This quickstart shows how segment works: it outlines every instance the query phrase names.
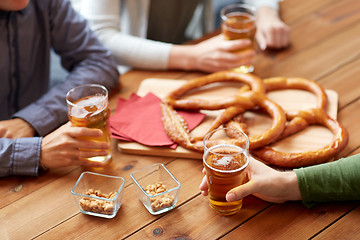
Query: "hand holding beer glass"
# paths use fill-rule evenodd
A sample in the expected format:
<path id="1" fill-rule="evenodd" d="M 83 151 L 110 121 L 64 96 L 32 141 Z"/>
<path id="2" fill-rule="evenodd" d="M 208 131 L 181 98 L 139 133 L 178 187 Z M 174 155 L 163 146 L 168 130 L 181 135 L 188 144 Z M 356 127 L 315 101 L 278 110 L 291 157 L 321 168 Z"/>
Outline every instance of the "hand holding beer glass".
<path id="1" fill-rule="evenodd" d="M 249 162 L 249 154 L 248 150 L 249 146 L 249 138 L 242 132 L 238 130 L 230 128 L 219 128 L 208 133 L 203 140 L 204 147 L 203 162 L 206 173 L 206 177 L 208 185 L 209 204 L 216 212 L 222 215 L 231 215 L 237 213 L 242 208 L 242 199 L 232 202 L 227 202 L 226 197 L 226 193 L 230 190 L 246 182 L 246 174 L 245 169 Z M 226 143 L 222 140 L 228 139 L 225 131 L 235 131 L 238 139 L 233 139 L 233 144 Z"/>
<path id="2" fill-rule="evenodd" d="M 74 88 L 69 91 L 66 96 L 66 100 L 68 105 L 68 115 L 69 119 L 73 126 L 77 127 L 81 127 L 96 128 L 102 130 L 103 134 L 101 137 L 79 137 L 79 139 L 95 141 L 106 142 L 110 142 L 110 131 L 109 124 L 108 120 L 110 116 L 110 110 L 108 104 L 108 93 L 107 89 L 103 86 L 95 84 L 86 84 Z M 107 156 L 100 156 L 88 158 L 89 161 L 94 161 L 104 163 L 108 162 L 111 158 L 110 148 Z"/>
<path id="3" fill-rule="evenodd" d="M 256 31 L 255 12 L 255 8 L 251 6 L 243 4 L 232 4 L 224 7 L 221 11 L 221 15 L 222 23 L 221 27 L 225 40 L 248 39 L 252 42 L 249 47 L 242 49 L 238 52 L 242 52 L 250 50 L 255 50 L 255 35 Z M 254 71 L 254 67 L 251 63 L 251 65 L 244 65 L 234 69 L 240 71 L 246 73 Z"/>

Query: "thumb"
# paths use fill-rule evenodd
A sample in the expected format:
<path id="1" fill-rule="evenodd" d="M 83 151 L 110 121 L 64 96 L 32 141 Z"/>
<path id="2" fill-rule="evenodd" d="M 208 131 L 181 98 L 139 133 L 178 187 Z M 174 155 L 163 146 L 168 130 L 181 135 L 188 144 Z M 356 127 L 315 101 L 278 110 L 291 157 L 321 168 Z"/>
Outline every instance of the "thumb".
<path id="1" fill-rule="evenodd" d="M 266 48 L 266 40 L 264 34 L 263 35 L 260 31 L 257 35 L 256 33 L 256 39 L 259 46 L 261 50 L 265 50 Z"/>
<path id="2" fill-rule="evenodd" d="M 255 186 L 251 180 L 250 181 L 244 184 L 230 190 L 226 195 L 226 200 L 229 202 L 239 200 L 255 192 L 254 189 Z"/>

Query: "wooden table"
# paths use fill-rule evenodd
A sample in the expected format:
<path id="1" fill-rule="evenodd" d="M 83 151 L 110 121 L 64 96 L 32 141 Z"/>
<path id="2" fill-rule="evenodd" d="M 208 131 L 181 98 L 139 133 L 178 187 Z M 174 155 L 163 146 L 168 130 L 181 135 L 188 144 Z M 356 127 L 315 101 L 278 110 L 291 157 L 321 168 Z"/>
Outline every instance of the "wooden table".
<path id="1" fill-rule="evenodd" d="M 79 212 L 70 191 L 78 177 L 84 169 L 75 167 L 51 171 L 37 178 L 23 177 L 10 177 L 0 179 L 0 239 L 146 239 L 150 238 L 169 239 L 314 239 L 360 239 L 360 209 L 358 201 L 337 203 L 322 204 L 310 209 L 305 208 L 301 202 L 290 202 L 283 204 L 272 204 L 253 197 L 245 197 L 242 211 L 234 216 L 226 217 L 217 215 L 208 207 L 208 199 L 200 194 L 198 187 L 202 177 L 202 162 L 198 160 L 123 154 L 116 150 L 116 141 L 113 148 L 114 158 L 109 168 L 97 172 L 125 177 L 126 181 L 123 203 L 116 217 L 111 220 L 84 215 Z M 255 73 L 261 77 L 280 76 L 298 76 L 313 79 L 326 88 L 335 90 L 339 95 L 339 106 L 338 119 L 350 132 L 350 141 L 346 148 L 339 154 L 338 158 L 360 153 L 360 132 L 359 128 L 360 116 L 360 5 L 358 0 L 325 0 L 311 1 L 285 0 L 281 6 L 283 19 L 291 28 L 291 47 L 282 51 L 267 51 L 258 56 Z M 182 184 L 177 207 L 170 212 L 157 216 L 150 215 L 137 198 L 130 177 L 130 172 L 156 162 L 164 163 Z M 111 108 L 115 109 L 117 96 L 128 98 L 132 92 L 136 91 L 142 80 L 150 77 L 180 79 L 189 79 L 203 75 L 203 73 L 175 71 L 167 72 L 145 71 L 131 71 L 121 77 L 122 89 L 111 98 Z"/>

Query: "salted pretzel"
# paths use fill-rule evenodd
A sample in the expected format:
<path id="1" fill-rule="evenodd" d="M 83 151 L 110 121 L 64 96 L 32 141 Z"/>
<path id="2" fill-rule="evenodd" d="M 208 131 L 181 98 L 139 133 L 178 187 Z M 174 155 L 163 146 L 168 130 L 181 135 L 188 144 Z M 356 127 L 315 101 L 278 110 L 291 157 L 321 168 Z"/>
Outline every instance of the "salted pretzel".
<path id="1" fill-rule="evenodd" d="M 278 137 L 277 141 L 283 139 L 288 136 L 304 129 L 310 125 L 322 125 L 331 130 L 334 136 L 331 143 L 319 149 L 312 151 L 308 151 L 296 153 L 286 153 L 277 151 L 268 146 L 265 146 L 251 150 L 251 153 L 270 164 L 283 167 L 292 168 L 317 164 L 329 161 L 332 157 L 343 149 L 348 144 L 348 134 L 345 128 L 337 121 L 328 116 L 326 112 L 327 100 L 326 94 L 320 85 L 313 81 L 302 78 L 281 78 L 270 78 L 264 80 L 267 92 L 284 89 L 300 89 L 312 92 L 317 98 L 316 107 L 311 109 L 286 112 L 288 123 L 282 134 Z M 244 126 L 233 121 L 228 123 L 228 127 L 239 128 L 245 131 Z"/>
<path id="2" fill-rule="evenodd" d="M 236 116 L 250 109 L 257 107 L 262 109 L 268 113 L 273 119 L 273 123 L 271 127 L 263 133 L 252 138 L 251 147 L 259 147 L 269 144 L 278 138 L 282 133 L 285 128 L 286 122 L 286 118 L 285 113 L 279 105 L 269 99 L 265 95 L 265 88 L 261 79 L 252 74 L 238 73 L 231 71 L 224 71 L 211 74 L 207 76 L 191 80 L 179 88 L 170 93 L 163 101 L 161 106 L 163 117 L 162 119 L 165 130 L 170 138 L 181 146 L 190 149 L 198 151 L 203 151 L 202 139 L 206 133 L 211 131 L 228 122 Z M 213 102 L 201 99 L 180 99 L 183 95 L 192 90 L 216 82 L 228 82 L 235 81 L 245 83 L 250 87 L 251 91 L 240 91 L 235 95 L 220 101 Z M 225 109 L 214 121 L 211 126 L 203 136 L 195 137 L 190 137 L 187 124 L 183 118 L 177 114 L 176 109 L 199 110 L 216 110 Z M 236 145 L 237 139 L 235 138 L 229 141 Z"/>

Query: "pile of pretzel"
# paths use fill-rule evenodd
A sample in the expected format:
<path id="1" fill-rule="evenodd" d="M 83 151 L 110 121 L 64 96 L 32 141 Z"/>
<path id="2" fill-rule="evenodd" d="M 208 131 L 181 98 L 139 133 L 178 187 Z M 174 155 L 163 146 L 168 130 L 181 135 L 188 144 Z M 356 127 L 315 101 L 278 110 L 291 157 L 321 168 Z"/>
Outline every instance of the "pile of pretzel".
<path id="1" fill-rule="evenodd" d="M 326 112 L 327 96 L 322 87 L 314 81 L 302 78 L 285 78 L 279 77 L 262 79 L 252 74 L 248 74 L 231 71 L 222 71 L 191 80 L 167 95 L 161 103 L 164 129 L 170 138 L 184 148 L 200 152 L 204 151 L 202 141 L 206 133 L 216 129 L 223 125 L 228 128 L 236 128 L 248 134 L 247 126 L 242 115 L 247 111 L 260 110 L 264 111 L 272 117 L 272 126 L 260 134 L 253 136 L 249 136 L 250 142 L 249 150 L 253 155 L 270 164 L 282 167 L 291 168 L 313 165 L 329 161 L 348 144 L 348 134 L 345 128 L 336 120 L 331 118 Z M 323 125 L 333 132 L 333 138 L 330 144 L 314 151 L 309 151 L 292 153 L 276 151 L 270 145 L 304 129 L 310 125 Z M 311 109 L 286 112 L 276 103 L 265 96 L 268 92 L 283 89 L 299 89 L 311 92 L 317 97 L 316 107 Z M 181 116 L 177 114 L 176 109 L 189 110 L 223 110 L 216 118 L 208 130 L 203 136 L 190 136 L 187 124 Z M 221 82 L 240 82 L 244 84 L 234 96 L 215 101 L 200 99 L 187 99 L 181 97 L 193 90 L 214 83 Z M 222 140 L 232 144 L 238 143 L 233 131 L 228 131 L 230 139 Z"/>

